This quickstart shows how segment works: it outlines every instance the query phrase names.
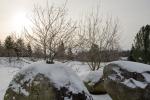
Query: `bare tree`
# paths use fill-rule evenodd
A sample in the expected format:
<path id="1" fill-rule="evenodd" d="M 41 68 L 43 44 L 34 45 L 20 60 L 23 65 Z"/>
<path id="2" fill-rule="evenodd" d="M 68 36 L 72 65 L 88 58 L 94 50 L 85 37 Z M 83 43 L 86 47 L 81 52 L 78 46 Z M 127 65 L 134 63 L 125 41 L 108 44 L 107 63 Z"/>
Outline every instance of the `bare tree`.
<path id="1" fill-rule="evenodd" d="M 71 40 L 72 34 L 75 30 L 76 28 L 75 23 L 72 22 L 71 19 L 67 20 L 66 11 L 66 7 L 65 9 L 66 3 L 61 7 L 56 7 L 47 5 L 45 8 L 39 7 L 35 7 L 33 16 L 31 20 L 31 21 L 33 25 L 31 29 L 32 31 L 32 33 L 30 32 L 26 29 L 26 34 L 27 38 L 34 41 L 34 43 L 40 45 L 40 46 L 43 50 L 43 52 L 45 56 L 44 58 L 47 59 L 48 64 L 49 63 L 53 63 L 53 61 L 56 55 L 56 51 L 58 47 L 62 42 L 63 40 L 64 45 L 67 46 L 67 43 Z M 48 54 L 48 59 L 47 57 Z"/>
<path id="2" fill-rule="evenodd" d="M 117 50 L 119 46 L 118 43 L 118 25 L 117 21 L 113 21 L 112 18 L 104 19 L 99 15 L 99 11 L 97 8 L 97 10 L 94 14 L 94 11 L 90 16 L 85 18 L 82 24 L 80 24 L 79 39 L 79 43 L 82 48 L 86 49 L 87 53 L 86 58 L 87 56 L 87 62 L 91 70 L 97 70 L 101 67 L 102 59 L 108 58 L 108 51 L 110 51 Z M 104 52 L 105 50 L 105 54 Z"/>

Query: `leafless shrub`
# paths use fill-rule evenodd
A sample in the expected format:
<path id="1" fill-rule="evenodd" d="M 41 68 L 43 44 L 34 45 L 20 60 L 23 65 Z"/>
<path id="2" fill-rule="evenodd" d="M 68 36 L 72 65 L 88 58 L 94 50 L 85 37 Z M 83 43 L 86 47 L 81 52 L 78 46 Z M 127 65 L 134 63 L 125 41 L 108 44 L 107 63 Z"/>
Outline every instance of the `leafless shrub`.
<path id="1" fill-rule="evenodd" d="M 103 59 L 107 59 L 106 60 L 113 56 L 115 58 L 114 53 L 111 54 L 110 52 L 115 52 L 114 51 L 118 50 L 119 46 L 118 41 L 118 22 L 112 19 L 111 17 L 106 19 L 101 19 L 103 18 L 99 15 L 99 11 L 98 8 L 96 13 L 94 13 L 94 12 L 90 15 L 84 19 L 80 25 L 79 36 L 79 42 L 80 46 L 82 49 L 86 49 L 87 53 L 86 51 L 87 62 L 91 70 L 98 70 L 101 66 L 101 62 L 102 64 Z"/>

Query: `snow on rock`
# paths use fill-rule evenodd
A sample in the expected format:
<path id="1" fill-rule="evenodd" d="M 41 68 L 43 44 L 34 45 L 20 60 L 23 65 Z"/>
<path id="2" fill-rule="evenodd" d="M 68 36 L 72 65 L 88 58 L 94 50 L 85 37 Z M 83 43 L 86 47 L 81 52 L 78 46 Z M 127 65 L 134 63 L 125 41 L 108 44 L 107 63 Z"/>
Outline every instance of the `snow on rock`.
<path id="1" fill-rule="evenodd" d="M 103 69 L 101 69 L 94 71 L 90 71 L 86 73 L 85 72 L 82 76 L 81 74 L 81 79 L 82 79 L 85 85 L 91 94 L 106 94 L 106 91 L 104 87 L 103 73 Z"/>
<path id="2" fill-rule="evenodd" d="M 65 88 L 68 92 L 68 94 L 70 90 L 72 94 L 80 94 L 84 93 L 84 94 L 87 98 L 86 100 L 92 100 L 90 95 L 88 91 L 81 80 L 80 79 L 75 73 L 72 69 L 67 67 L 62 64 L 47 64 L 44 62 L 36 62 L 38 63 L 34 63 L 23 69 L 17 74 L 11 82 L 8 90 L 10 90 L 10 89 L 17 93 L 22 94 L 26 96 L 29 96 L 31 91 L 25 88 L 26 87 L 27 87 L 34 83 L 35 84 L 39 84 L 37 80 L 36 83 L 35 83 L 35 79 L 39 74 L 44 76 L 45 77 L 49 79 L 50 83 L 54 85 L 54 89 L 55 88 L 59 91 L 60 89 L 60 91 Z M 21 86 L 25 84 L 27 85 L 23 87 Z M 24 78 L 20 79 L 20 77 L 21 76 Z M 74 100 L 75 99 L 68 99 L 70 100 Z M 15 78 L 19 78 L 18 80 Z M 6 96 L 10 93 L 6 94 Z M 10 99 L 5 99 L 8 100 Z M 66 98 L 68 97 L 64 97 Z M 84 100 L 86 99 L 82 99 Z"/>
<path id="3" fill-rule="evenodd" d="M 126 61 L 116 61 L 112 62 L 106 66 L 105 65 L 104 72 L 104 82 L 105 88 L 107 92 L 108 93 L 109 93 L 114 100 L 150 100 L 150 65 L 143 64 L 134 62 Z M 133 96 L 130 95 L 132 94 Z M 125 97 L 127 98 L 124 98 Z"/>
<path id="4" fill-rule="evenodd" d="M 81 74 L 81 78 L 84 82 L 88 82 L 89 85 L 93 85 L 99 81 L 100 81 L 101 77 L 102 79 L 103 74 L 103 70 L 97 70 L 95 71 L 90 71 L 86 73 L 85 72 L 82 76 Z"/>
<path id="5" fill-rule="evenodd" d="M 132 78 L 127 79 L 124 81 L 122 83 L 132 88 L 140 87 L 141 88 L 145 88 L 147 86 L 147 82 L 149 82 L 150 82 L 150 73 L 146 73 L 149 72 L 150 72 L 150 65 L 140 63 L 127 61 L 115 61 L 111 63 L 116 64 L 120 66 L 121 68 L 126 70 L 130 72 L 141 73 L 144 78 L 146 81 L 146 82 L 144 82 L 138 81 Z M 117 69 L 112 69 L 116 71 L 121 78 L 123 78 L 123 77 L 120 73 L 118 68 L 118 72 Z M 110 76 L 109 77 L 113 79 L 115 77 Z"/>
<path id="6" fill-rule="evenodd" d="M 37 75 L 38 73 L 43 74 L 51 80 L 52 80 L 55 85 L 58 89 L 68 84 L 69 83 L 72 85 L 68 88 L 73 92 L 76 93 L 84 91 L 82 90 L 86 90 L 86 92 L 88 92 L 84 86 L 83 84 L 75 73 L 76 72 L 74 72 L 69 68 L 65 68 L 67 67 L 61 64 L 45 64 L 45 62 L 41 62 L 32 64 L 27 68 L 26 68 L 19 72 L 19 73 L 27 75 L 25 74 L 28 74 L 24 81 L 26 81 L 30 79 L 33 80 L 36 74 Z"/>
<path id="7" fill-rule="evenodd" d="M 128 61 L 115 61 L 111 63 L 116 64 L 117 64 L 122 68 L 127 70 L 131 72 L 135 72 L 142 73 L 148 71 L 150 71 L 150 65 L 140 63 Z"/>
<path id="8" fill-rule="evenodd" d="M 132 88 L 136 88 L 139 87 L 144 89 L 147 85 L 145 82 L 136 81 L 135 79 L 131 78 L 130 79 L 126 79 L 124 82 L 120 82 L 127 86 Z"/>

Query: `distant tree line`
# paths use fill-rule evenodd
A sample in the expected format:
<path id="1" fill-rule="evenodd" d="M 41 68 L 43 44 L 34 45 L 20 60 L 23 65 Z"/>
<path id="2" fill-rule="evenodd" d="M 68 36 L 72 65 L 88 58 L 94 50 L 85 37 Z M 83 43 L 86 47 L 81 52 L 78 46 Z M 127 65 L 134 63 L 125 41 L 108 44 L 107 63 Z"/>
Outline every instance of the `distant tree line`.
<path id="1" fill-rule="evenodd" d="M 7 36 L 3 42 L 1 40 L 0 43 L 0 57 L 16 57 L 19 61 L 20 57 L 28 57 L 33 59 L 34 58 L 39 58 L 44 59 L 45 57 L 44 53 L 40 46 L 38 45 L 32 45 L 32 43 L 28 42 L 27 42 L 22 38 L 14 39 L 12 35 L 8 35 L 10 36 Z M 55 58 L 57 59 L 64 60 L 64 59 L 73 60 L 75 56 L 74 55 L 71 48 L 66 49 L 63 42 L 61 42 L 61 43 L 58 47 L 56 51 L 57 54 Z M 46 56 L 48 56 L 47 54 Z"/>
<path id="2" fill-rule="evenodd" d="M 14 39 L 13 36 L 9 35 L 11 36 L 7 36 L 3 42 L 1 40 L 0 45 L 0 57 L 16 57 L 19 61 L 20 57 L 28 57 L 32 59 L 35 58 L 39 58 L 44 59 L 45 57 L 43 50 L 38 45 L 34 45 L 30 42 L 27 42 L 23 39 L 22 38 Z M 88 59 L 87 55 L 91 54 L 94 50 L 95 55 L 96 54 L 98 53 L 98 47 L 96 46 L 92 46 L 90 50 L 85 50 L 77 51 L 73 49 L 75 48 L 68 47 L 70 48 L 66 48 L 64 43 L 62 41 L 61 43 L 56 50 L 56 54 L 55 59 L 60 60 L 76 60 L 85 62 L 89 60 Z M 119 58 L 119 55 L 126 56 L 127 56 L 125 51 L 123 52 L 119 52 L 115 50 L 107 51 L 105 50 L 100 52 L 104 55 L 102 55 L 102 62 L 106 62 L 116 60 Z M 93 56 L 94 57 L 97 55 Z"/>
<path id="3" fill-rule="evenodd" d="M 20 57 L 31 57 L 33 56 L 35 52 L 34 53 L 31 47 L 31 44 L 29 43 L 25 43 L 23 39 L 21 38 L 15 39 L 11 36 L 7 36 L 3 43 L 1 41 L 0 44 L 0 56 L 3 57 L 17 57 L 18 60 Z"/>

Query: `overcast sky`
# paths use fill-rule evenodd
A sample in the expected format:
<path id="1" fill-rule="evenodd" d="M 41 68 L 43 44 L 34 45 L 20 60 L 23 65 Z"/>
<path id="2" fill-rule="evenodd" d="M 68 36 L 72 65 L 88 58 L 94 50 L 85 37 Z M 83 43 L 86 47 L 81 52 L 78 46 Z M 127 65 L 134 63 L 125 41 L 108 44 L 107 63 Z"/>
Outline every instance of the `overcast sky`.
<path id="1" fill-rule="evenodd" d="M 120 30 L 121 31 L 120 36 L 120 43 L 122 48 L 125 49 L 130 49 L 131 45 L 133 41 L 134 37 L 139 30 L 141 26 L 148 24 L 150 24 L 150 0 L 101 0 L 100 4 L 101 8 L 100 12 L 105 16 L 106 15 L 114 17 L 112 18 L 117 18 L 119 19 L 120 27 L 121 27 Z M 2 39 L 11 32 L 13 31 L 17 31 L 17 23 L 14 22 L 14 16 L 21 12 L 28 14 L 31 13 L 34 4 L 40 4 L 45 5 L 45 2 L 48 0 L 0 0 L 0 31 L 1 39 Z M 71 16 L 72 17 L 76 19 L 80 18 L 80 17 L 86 13 L 90 12 L 92 8 L 96 7 L 98 2 L 98 0 L 68 0 L 68 2 L 67 6 Z M 62 4 L 65 0 L 49 0 L 49 3 L 52 4 L 58 5 Z"/>

